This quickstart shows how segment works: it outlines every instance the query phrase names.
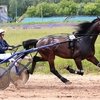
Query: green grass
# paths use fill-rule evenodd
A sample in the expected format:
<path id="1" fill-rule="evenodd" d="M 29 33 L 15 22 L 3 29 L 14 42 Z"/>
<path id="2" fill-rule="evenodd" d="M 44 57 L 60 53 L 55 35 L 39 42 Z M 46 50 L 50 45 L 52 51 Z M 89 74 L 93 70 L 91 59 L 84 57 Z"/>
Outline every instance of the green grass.
<path id="1" fill-rule="evenodd" d="M 74 30 L 74 28 L 70 27 L 61 27 L 51 28 L 31 29 L 23 29 L 19 27 L 14 28 L 14 29 L 8 26 L 7 27 L 3 27 L 6 31 L 5 39 L 10 43 L 8 44 L 12 44 L 17 45 L 22 43 L 22 41 L 29 39 L 34 39 L 32 38 L 38 39 L 45 36 L 53 34 L 51 35 L 66 35 L 68 33 L 72 33 Z M 59 72 L 64 74 L 67 73 L 69 73 L 63 68 L 68 65 L 74 66 L 72 67 L 76 69 L 77 69 L 77 68 L 73 60 L 71 59 L 72 60 L 67 59 L 63 59 L 58 57 L 56 57 L 55 62 L 56 68 Z M 85 74 L 91 73 L 98 74 L 100 73 L 99 70 L 100 69 L 96 67 L 96 66 L 89 62 L 85 60 L 83 62 L 83 66 L 85 67 L 83 67 L 85 71 Z M 44 74 L 50 73 L 49 67 L 47 62 L 39 62 L 39 64 L 38 62 L 35 70 L 35 73 L 46 73 Z M 96 56 L 100 61 L 100 37 L 97 38 L 99 39 L 97 39 L 95 47 L 96 47 Z M 34 56 L 34 53 L 33 54 Z"/>
<path id="2" fill-rule="evenodd" d="M 4 28 L 6 31 L 5 39 L 7 39 L 9 43 L 14 44 L 18 44 L 22 43 L 22 41 L 32 38 L 33 39 L 34 38 L 38 38 L 36 39 L 49 35 L 57 35 L 62 34 L 60 35 L 70 33 L 75 29 L 73 29 L 69 27 L 65 28 L 67 27 L 62 27 L 52 28 L 48 28 L 34 29 L 24 29 L 17 27 L 19 28 L 13 29 L 10 27 L 6 27 Z"/>

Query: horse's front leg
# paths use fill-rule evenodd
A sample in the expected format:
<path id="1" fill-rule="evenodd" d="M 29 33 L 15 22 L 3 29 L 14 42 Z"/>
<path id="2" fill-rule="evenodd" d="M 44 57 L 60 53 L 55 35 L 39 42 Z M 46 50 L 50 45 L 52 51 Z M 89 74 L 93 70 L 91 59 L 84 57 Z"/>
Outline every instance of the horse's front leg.
<path id="1" fill-rule="evenodd" d="M 86 59 L 91 62 L 95 65 L 99 67 L 100 67 L 100 63 L 95 56 L 91 56 Z"/>
<path id="2" fill-rule="evenodd" d="M 75 70 L 73 69 L 69 66 L 66 68 L 70 73 L 82 75 L 84 74 L 84 71 L 82 65 L 81 59 L 74 59 L 75 62 L 77 66 L 78 70 Z"/>
<path id="3" fill-rule="evenodd" d="M 55 70 L 54 60 L 50 60 L 49 62 L 50 70 L 53 74 L 57 76 L 61 81 L 65 83 L 69 83 L 69 80 L 68 80 L 60 75 L 56 69 Z"/>

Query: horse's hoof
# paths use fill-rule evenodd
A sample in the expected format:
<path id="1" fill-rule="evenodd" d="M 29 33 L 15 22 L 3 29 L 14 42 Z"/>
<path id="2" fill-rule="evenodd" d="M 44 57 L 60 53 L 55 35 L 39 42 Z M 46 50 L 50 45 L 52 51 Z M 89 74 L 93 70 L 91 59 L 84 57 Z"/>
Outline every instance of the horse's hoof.
<path id="1" fill-rule="evenodd" d="M 61 78 L 61 81 L 66 84 L 67 83 L 71 82 L 65 78 Z"/>
<path id="2" fill-rule="evenodd" d="M 77 70 L 77 74 L 83 76 L 84 74 L 84 72 L 78 71 Z"/>
<path id="3" fill-rule="evenodd" d="M 71 83 L 68 79 L 67 82 L 65 84 L 69 85 L 73 83 L 72 82 Z"/>

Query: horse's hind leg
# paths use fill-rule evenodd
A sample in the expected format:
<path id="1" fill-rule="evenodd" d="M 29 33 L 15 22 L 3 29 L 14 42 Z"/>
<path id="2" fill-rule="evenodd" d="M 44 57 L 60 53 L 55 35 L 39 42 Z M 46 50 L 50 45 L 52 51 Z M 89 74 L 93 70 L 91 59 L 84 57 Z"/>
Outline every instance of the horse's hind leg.
<path id="1" fill-rule="evenodd" d="M 32 62 L 32 66 L 28 71 L 28 73 L 33 74 L 36 64 L 36 62 L 41 61 L 47 61 L 42 58 L 43 57 L 34 56 Z"/>
<path id="2" fill-rule="evenodd" d="M 50 71 L 59 78 L 62 82 L 66 83 L 70 81 L 60 75 L 56 69 L 55 68 L 54 61 L 49 61 Z"/>

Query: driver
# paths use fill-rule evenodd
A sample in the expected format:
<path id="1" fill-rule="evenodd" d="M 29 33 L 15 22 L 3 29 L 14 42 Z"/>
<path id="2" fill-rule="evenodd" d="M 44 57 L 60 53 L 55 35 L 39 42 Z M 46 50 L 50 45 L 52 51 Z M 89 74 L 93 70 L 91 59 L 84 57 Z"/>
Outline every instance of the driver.
<path id="1" fill-rule="evenodd" d="M 6 42 L 8 41 L 4 40 L 5 30 L 1 29 L 0 30 L 0 59 L 1 61 L 11 56 L 11 53 L 7 53 L 4 51 L 8 50 L 12 50 L 13 48 L 13 46 L 11 46 Z"/>
<path id="2" fill-rule="evenodd" d="M 5 30 L 1 29 L 0 30 L 0 61 L 4 60 L 10 57 L 11 55 L 11 53 L 6 53 L 6 50 L 12 50 L 14 46 L 10 46 L 7 42 L 8 41 L 4 40 Z M 29 57 L 25 55 L 21 58 L 23 59 L 24 58 L 30 61 L 32 60 L 31 57 Z M 13 59 L 12 57 L 9 61 L 11 62 L 15 60 Z"/>

